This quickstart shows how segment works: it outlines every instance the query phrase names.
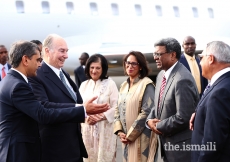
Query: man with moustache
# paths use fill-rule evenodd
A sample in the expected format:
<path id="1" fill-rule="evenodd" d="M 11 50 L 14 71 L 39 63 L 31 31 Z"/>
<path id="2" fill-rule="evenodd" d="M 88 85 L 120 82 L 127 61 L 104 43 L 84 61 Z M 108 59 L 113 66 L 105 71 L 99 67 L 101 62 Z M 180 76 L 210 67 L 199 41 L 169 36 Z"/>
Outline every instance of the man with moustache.
<path id="1" fill-rule="evenodd" d="M 11 67 L 11 65 L 7 63 L 8 59 L 8 52 L 5 46 L 4 45 L 0 45 L 0 71 L 1 69 L 0 76 L 0 82 L 7 74 L 7 73 Z"/>

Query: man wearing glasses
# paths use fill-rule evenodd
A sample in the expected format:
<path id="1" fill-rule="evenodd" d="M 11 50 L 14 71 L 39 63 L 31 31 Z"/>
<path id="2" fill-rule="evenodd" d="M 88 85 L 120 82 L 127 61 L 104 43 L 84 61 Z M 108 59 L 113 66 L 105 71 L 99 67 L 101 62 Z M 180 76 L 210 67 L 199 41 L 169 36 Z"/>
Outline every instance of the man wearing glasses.
<path id="1" fill-rule="evenodd" d="M 212 162 L 216 161 L 221 162 L 225 162 L 230 161 L 230 156 L 229 152 L 230 148 L 230 46 L 223 42 L 219 41 L 215 41 L 209 43 L 206 48 L 200 56 L 201 58 L 202 75 L 207 79 L 211 81 L 210 82 L 203 94 L 196 109 L 196 115 L 191 116 L 190 125 L 190 129 L 193 130 L 192 137 L 192 144 L 204 149 L 192 150 L 192 162 Z"/>
<path id="2" fill-rule="evenodd" d="M 185 146 L 190 144 L 191 140 L 191 130 L 189 130 L 189 120 L 191 115 L 194 111 L 197 104 L 199 100 L 199 94 L 194 79 L 189 71 L 180 63 L 178 61 L 181 55 L 181 47 L 179 43 L 176 39 L 172 38 L 164 38 L 154 44 L 155 50 L 153 55 L 156 62 L 157 68 L 161 70 L 158 75 L 156 81 L 155 100 L 154 98 L 155 105 L 151 111 L 147 119 L 146 123 L 150 129 L 158 135 L 158 145 L 157 152 L 155 157 L 155 161 L 174 162 L 180 162 L 184 161 L 189 162 L 191 158 L 191 152 L 188 150 L 184 150 Z"/>

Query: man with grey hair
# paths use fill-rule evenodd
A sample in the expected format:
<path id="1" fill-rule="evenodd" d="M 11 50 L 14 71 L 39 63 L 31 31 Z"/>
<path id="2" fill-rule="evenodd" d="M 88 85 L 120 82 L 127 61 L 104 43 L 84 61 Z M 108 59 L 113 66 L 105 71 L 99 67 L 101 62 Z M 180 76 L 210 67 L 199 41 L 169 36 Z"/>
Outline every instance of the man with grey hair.
<path id="1" fill-rule="evenodd" d="M 230 148 L 230 46 L 223 42 L 219 41 L 214 41 L 209 43 L 208 42 L 206 49 L 200 55 L 201 59 L 202 75 L 210 81 L 196 109 L 195 115 L 192 116 L 190 122 L 190 129 L 193 130 L 192 137 L 192 146 L 197 146 L 196 150 L 192 150 L 192 162 L 225 162 L 230 161 L 230 156 L 229 152 Z"/>
<path id="2" fill-rule="evenodd" d="M 155 100 L 154 98 L 155 105 L 147 118 L 147 122 L 146 123 L 150 129 L 158 135 L 158 140 L 159 142 L 157 151 L 155 161 L 174 162 L 184 161 L 189 162 L 191 158 L 191 152 L 184 149 L 183 146 L 191 143 L 191 130 L 189 130 L 189 120 L 191 115 L 194 111 L 197 104 L 199 100 L 199 95 L 194 78 L 188 70 L 178 61 L 181 55 L 181 47 L 179 43 L 176 39 L 172 38 L 166 38 L 160 40 L 154 44 L 155 50 L 153 55 L 156 62 L 157 68 L 161 70 L 158 75 L 156 81 Z"/>
<path id="3" fill-rule="evenodd" d="M 54 125 L 62 123 L 71 122 L 76 124 L 84 120 L 84 111 L 72 106 L 72 108 L 63 108 L 49 107 L 49 109 L 45 108 L 35 97 L 29 84 L 27 77 L 31 77 L 36 76 L 36 72 L 42 61 L 39 49 L 37 45 L 31 42 L 21 41 L 12 45 L 10 52 L 10 59 L 12 67 L 8 74 L 0 83 L 0 154 L 0 162 L 41 162 L 41 143 L 39 135 L 38 123 L 43 124 L 50 124 Z M 100 110 L 102 112 L 108 108 L 105 103 Z M 92 100 L 85 106 L 92 104 Z"/>
<path id="4" fill-rule="evenodd" d="M 88 114 L 92 114 L 92 111 L 86 107 L 80 105 L 83 101 L 76 85 L 71 79 L 68 73 L 65 72 L 62 68 L 66 59 L 68 58 L 68 47 L 66 42 L 60 35 L 52 34 L 47 36 L 43 42 L 43 62 L 41 66 L 37 71 L 37 77 L 29 78 L 29 80 L 32 86 L 34 94 L 41 103 L 47 107 L 53 107 L 62 108 L 67 106 L 71 107 L 76 106 L 80 111 L 85 109 L 85 112 Z M 42 143 L 42 162 L 61 162 L 65 161 L 70 162 L 83 162 L 83 157 L 87 158 L 88 156 L 82 139 L 80 123 L 85 121 L 83 119 L 81 122 L 77 123 L 68 122 L 60 124 L 39 125 L 39 129 Z M 81 114 L 84 118 L 87 114 Z"/>

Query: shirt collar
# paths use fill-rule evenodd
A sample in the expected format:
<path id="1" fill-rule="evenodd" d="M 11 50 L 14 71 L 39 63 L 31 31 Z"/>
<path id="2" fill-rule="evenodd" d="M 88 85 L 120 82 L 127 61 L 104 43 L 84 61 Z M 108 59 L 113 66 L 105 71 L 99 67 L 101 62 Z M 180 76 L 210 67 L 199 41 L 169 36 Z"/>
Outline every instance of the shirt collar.
<path id="1" fill-rule="evenodd" d="M 221 70 L 214 74 L 212 78 L 211 77 L 210 86 L 212 86 L 215 81 L 224 74 L 230 71 L 230 67 L 228 67 L 226 68 Z"/>
<path id="2" fill-rule="evenodd" d="M 10 68 L 13 70 L 17 72 L 24 78 L 27 83 L 28 83 L 28 79 L 27 78 L 24 74 L 17 70 L 13 68 Z"/>
<path id="3" fill-rule="evenodd" d="M 62 71 L 60 67 L 60 69 L 58 69 L 51 65 L 47 63 L 43 60 L 54 72 L 60 79 L 60 71 Z"/>
<path id="4" fill-rule="evenodd" d="M 184 57 L 185 55 L 186 59 L 193 60 L 195 59 L 195 55 L 191 56 L 185 53 L 184 52 Z"/>
<path id="5" fill-rule="evenodd" d="M 140 79 L 138 76 L 136 79 L 135 77 L 133 84 L 137 83 Z M 130 84 L 130 78 L 127 79 L 128 84 Z"/>
<path id="6" fill-rule="evenodd" d="M 166 81 L 167 81 L 173 69 L 178 62 L 177 60 L 177 62 L 172 65 L 174 66 L 172 66 L 166 71 L 165 72 L 164 77 L 165 75 Z"/>

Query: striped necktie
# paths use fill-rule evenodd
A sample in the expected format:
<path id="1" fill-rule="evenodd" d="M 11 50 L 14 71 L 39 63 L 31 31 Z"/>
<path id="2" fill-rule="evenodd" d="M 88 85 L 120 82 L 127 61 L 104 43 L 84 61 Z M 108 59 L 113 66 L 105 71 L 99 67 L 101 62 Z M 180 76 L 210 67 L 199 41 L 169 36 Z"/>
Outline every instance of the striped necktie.
<path id="1" fill-rule="evenodd" d="M 160 107 L 163 95 L 166 84 L 166 78 L 164 75 L 163 78 L 160 90 L 159 96 L 158 109 L 158 114 L 160 114 Z"/>
<path id="2" fill-rule="evenodd" d="M 62 71 L 60 71 L 60 78 L 66 88 L 72 97 L 75 101 L 76 102 L 77 101 L 77 97 L 76 96 L 67 84 L 65 80 L 64 75 Z"/>

